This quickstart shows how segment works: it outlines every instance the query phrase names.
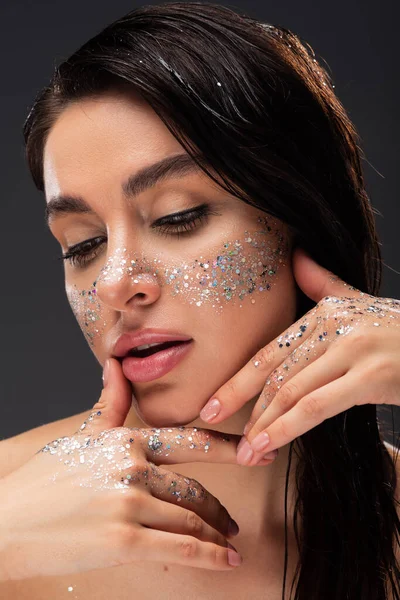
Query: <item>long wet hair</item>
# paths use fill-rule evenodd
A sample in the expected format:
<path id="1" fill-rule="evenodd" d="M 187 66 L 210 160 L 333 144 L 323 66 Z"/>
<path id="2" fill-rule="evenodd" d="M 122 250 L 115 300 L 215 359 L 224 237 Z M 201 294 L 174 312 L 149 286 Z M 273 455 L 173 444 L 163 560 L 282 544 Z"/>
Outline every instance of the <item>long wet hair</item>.
<path id="1" fill-rule="evenodd" d="M 365 190 L 358 136 L 335 92 L 329 73 L 316 61 L 313 49 L 285 27 L 268 25 L 221 5 L 199 2 L 172 2 L 135 9 L 102 30 L 56 68 L 48 85 L 37 94 L 23 128 L 28 165 L 37 189 L 43 191 L 43 152 L 46 139 L 57 118 L 70 103 L 118 89 L 137 93 L 148 102 L 173 135 L 209 177 L 237 197 L 288 224 L 296 244 L 304 248 L 319 263 L 365 293 L 379 294 L 382 264 L 374 221 L 374 211 Z M 321 423 L 291 443 L 286 478 L 285 511 L 285 548 L 282 596 L 285 600 L 288 555 L 287 536 L 287 497 L 292 452 L 296 452 L 294 528 L 300 556 L 289 594 L 296 600 L 400 600 L 400 571 L 396 555 L 400 530 L 396 494 L 396 474 L 394 462 L 381 437 L 375 404 L 355 406 Z M 315 304 L 299 290 L 298 318 Z"/>

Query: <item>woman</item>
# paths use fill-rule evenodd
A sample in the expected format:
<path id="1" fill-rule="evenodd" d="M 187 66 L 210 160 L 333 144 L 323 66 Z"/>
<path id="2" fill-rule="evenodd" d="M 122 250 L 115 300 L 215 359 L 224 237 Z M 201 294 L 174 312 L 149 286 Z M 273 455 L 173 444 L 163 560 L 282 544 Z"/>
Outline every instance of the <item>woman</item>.
<path id="1" fill-rule="evenodd" d="M 95 409 L 71 438 L 72 426 L 58 429 L 53 437 L 31 460 L 2 480 L 2 493 L 12 499 L 4 509 L 13 542 L 5 546 L 8 597 L 109 598 L 141 597 L 226 598 L 372 599 L 399 598 L 398 529 L 395 464 L 383 442 L 376 419 L 376 405 L 369 402 L 343 410 L 281 447 L 277 457 L 268 450 L 257 456 L 254 470 L 236 464 L 236 448 L 245 424 L 260 415 L 259 392 L 207 432 L 199 414 L 209 398 L 251 360 L 256 371 L 270 341 L 301 351 L 273 381 L 274 393 L 279 394 L 279 382 L 320 359 L 324 332 L 319 346 L 308 338 L 314 317 L 326 324 L 326 347 L 342 348 L 366 319 L 373 297 L 349 299 L 354 288 L 370 295 L 379 293 L 380 259 L 372 212 L 364 187 L 356 134 L 325 72 L 291 32 L 259 23 L 218 5 L 173 3 L 133 10 L 85 44 L 57 69 L 51 82 L 38 96 L 24 127 L 28 162 L 36 186 L 45 193 L 50 228 L 63 249 L 67 296 L 97 360 L 105 367 L 105 389 Z M 331 296 L 316 308 L 294 275 L 302 260 L 298 248 L 303 248 L 323 266 L 341 278 L 346 305 L 331 311 Z M 385 299 L 381 320 L 371 336 L 396 349 L 399 332 L 396 300 Z M 118 530 L 102 527 L 111 510 Z M 239 535 L 225 510 L 210 493 L 220 500 L 240 527 Z M 296 321 L 295 333 L 279 336 Z M 175 476 L 174 463 L 187 462 Z M 234 534 L 236 551 L 226 543 Z M 29 481 L 29 494 L 17 494 L 25 486 Z M 165 343 L 157 352 L 146 346 Z"/>

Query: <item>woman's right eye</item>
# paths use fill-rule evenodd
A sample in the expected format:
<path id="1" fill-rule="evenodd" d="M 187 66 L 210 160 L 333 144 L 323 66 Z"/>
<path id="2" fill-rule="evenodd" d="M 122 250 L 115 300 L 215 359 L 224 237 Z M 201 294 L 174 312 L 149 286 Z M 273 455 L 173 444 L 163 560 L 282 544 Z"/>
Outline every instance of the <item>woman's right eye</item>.
<path id="1" fill-rule="evenodd" d="M 157 220 L 151 226 L 159 232 L 176 238 L 185 237 L 199 229 L 201 225 L 207 223 L 209 215 L 215 215 L 220 216 L 220 213 L 212 210 L 210 204 L 204 203 L 193 208 L 168 215 Z M 70 247 L 66 253 L 62 255 L 61 259 L 68 260 L 79 268 L 84 268 L 85 265 L 95 258 L 101 246 L 108 239 L 101 236 L 95 238 L 89 239 Z"/>
<path id="2" fill-rule="evenodd" d="M 61 259 L 65 260 L 69 259 L 72 264 L 82 268 L 90 261 L 94 259 L 98 252 L 100 247 L 107 239 L 103 237 L 97 237 L 95 238 L 89 239 L 68 248 L 67 252 L 62 255 Z"/>

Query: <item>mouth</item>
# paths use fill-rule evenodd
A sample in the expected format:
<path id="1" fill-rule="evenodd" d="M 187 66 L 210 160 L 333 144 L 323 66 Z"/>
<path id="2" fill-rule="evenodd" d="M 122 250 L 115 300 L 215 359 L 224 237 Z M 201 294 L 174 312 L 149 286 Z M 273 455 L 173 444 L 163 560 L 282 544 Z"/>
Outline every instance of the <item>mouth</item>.
<path id="1" fill-rule="evenodd" d="M 119 358 L 125 377 L 132 382 L 146 382 L 154 380 L 164 376 L 179 364 L 188 354 L 193 346 L 193 339 L 182 341 L 178 340 L 139 346 L 128 351 L 124 357 Z"/>

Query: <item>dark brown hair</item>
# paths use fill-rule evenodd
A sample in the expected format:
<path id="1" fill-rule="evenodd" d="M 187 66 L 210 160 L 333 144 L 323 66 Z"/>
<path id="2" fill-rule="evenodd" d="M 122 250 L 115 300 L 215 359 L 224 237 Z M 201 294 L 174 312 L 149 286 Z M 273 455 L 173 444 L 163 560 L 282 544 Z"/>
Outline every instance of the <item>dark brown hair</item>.
<path id="1" fill-rule="evenodd" d="M 284 27 L 268 25 L 223 6 L 201 2 L 175 2 L 137 8 L 105 28 L 56 68 L 49 85 L 39 92 L 24 125 L 27 161 L 37 188 L 43 191 L 43 150 L 49 131 L 64 108 L 72 102 L 116 88 L 141 94 L 188 153 L 192 155 L 205 172 L 230 193 L 289 224 L 296 243 L 306 249 L 316 261 L 362 291 L 377 295 L 380 287 L 381 259 L 372 210 L 364 185 L 357 134 L 334 90 L 328 72 L 316 61 L 313 49 Z M 292 450 L 298 455 L 294 525 L 300 558 L 290 592 L 296 600 L 400 600 L 400 572 L 394 549 L 399 545 L 400 522 L 396 510 L 396 474 L 393 461 L 381 439 L 375 405 L 369 404 L 348 409 L 296 439 L 291 445 L 286 484 L 287 492 Z M 314 304 L 299 292 L 298 317 Z M 285 595 L 287 556 L 286 544 L 282 599 Z"/>

